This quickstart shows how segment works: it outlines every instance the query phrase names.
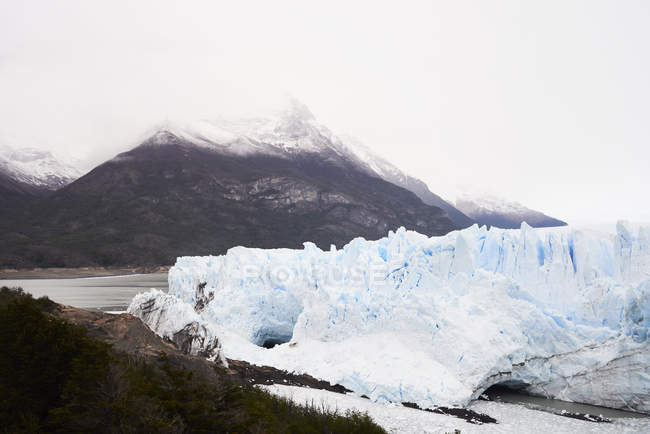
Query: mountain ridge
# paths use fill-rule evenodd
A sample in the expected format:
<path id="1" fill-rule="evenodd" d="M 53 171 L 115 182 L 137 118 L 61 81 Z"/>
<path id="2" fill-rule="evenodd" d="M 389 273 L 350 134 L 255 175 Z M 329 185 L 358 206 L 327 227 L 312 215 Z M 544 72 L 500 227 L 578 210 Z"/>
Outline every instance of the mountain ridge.
<path id="1" fill-rule="evenodd" d="M 267 248 L 296 247 L 309 240 L 326 249 L 332 244 L 342 245 L 355 237 L 378 238 L 402 225 L 427 234 L 444 234 L 456 228 L 443 210 L 426 205 L 412 192 L 358 170 L 352 163 L 336 154 L 297 155 L 291 159 L 270 155 L 229 155 L 211 151 L 165 131 L 132 150 L 118 155 L 50 196 L 31 205 L 15 220 L 19 225 L 5 228 L 5 238 L 14 240 L 13 247 L 2 252 L 0 260 L 3 265 L 22 268 L 32 266 L 129 265 L 170 264 L 180 255 L 218 254 L 238 245 Z"/>
<path id="2" fill-rule="evenodd" d="M 158 131 L 153 134 L 154 141 L 157 134 L 171 134 L 187 141 L 220 153 L 232 153 L 240 155 L 246 155 L 258 153 L 290 158 L 302 153 L 313 154 L 329 154 L 329 158 L 334 162 L 339 159 L 346 159 L 370 175 L 378 177 L 415 193 L 425 204 L 442 208 L 459 228 L 468 227 L 477 222 L 457 209 L 454 205 L 432 192 L 424 182 L 408 174 L 373 151 L 354 137 L 347 135 L 338 135 L 318 122 L 307 106 L 298 100 L 290 98 L 281 109 L 263 115 L 228 118 L 223 117 L 212 120 L 202 120 L 183 125 L 168 122 L 160 126 Z"/>
<path id="3" fill-rule="evenodd" d="M 79 170 L 55 157 L 51 152 L 41 150 L 34 148 L 21 148 L 19 149 L 4 145 L 6 146 L 0 146 L 0 170 L 17 181 L 26 184 L 52 191 L 60 188 L 68 184 L 79 177 L 81 173 Z"/>
<path id="4" fill-rule="evenodd" d="M 550 227 L 567 226 L 566 222 L 549 216 L 539 211 L 531 209 L 517 202 L 486 194 L 480 195 L 473 195 L 465 193 L 457 198 L 455 202 L 456 207 L 461 210 L 467 215 L 488 226 L 489 227 L 494 226 L 506 229 L 518 229 L 524 221 L 532 227 Z"/>
<path id="5" fill-rule="evenodd" d="M 6 145 L 0 145 L 0 206 L 7 208 L 21 207 L 33 201 L 48 195 L 52 192 L 70 183 L 81 174 L 78 170 L 54 157 L 52 153 L 32 148 L 17 149 Z"/>
<path id="6" fill-rule="evenodd" d="M 325 249 L 331 244 L 341 245 L 359 236 L 369 239 L 381 238 L 390 230 L 403 226 L 431 236 L 470 226 L 476 222 L 486 225 L 486 218 L 469 216 L 431 191 L 424 182 L 411 176 L 355 139 L 337 135 L 319 122 L 304 104 L 292 99 L 285 108 L 270 114 L 229 119 L 202 120 L 184 125 L 168 122 L 152 131 L 139 145 L 108 160 L 73 182 L 63 182 L 52 190 L 0 180 L 0 199 L 5 198 L 16 207 L 0 218 L 0 228 L 8 248 L 0 254 L 0 264 L 11 267 L 130 266 L 170 265 L 177 255 L 219 254 L 236 245 L 265 248 L 298 247 L 308 240 Z"/>

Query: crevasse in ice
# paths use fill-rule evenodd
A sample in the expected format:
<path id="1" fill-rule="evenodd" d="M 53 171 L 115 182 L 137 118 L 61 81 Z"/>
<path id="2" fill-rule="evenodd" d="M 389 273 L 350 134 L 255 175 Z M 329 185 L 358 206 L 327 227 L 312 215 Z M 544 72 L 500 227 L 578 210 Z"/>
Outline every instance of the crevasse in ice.
<path id="1" fill-rule="evenodd" d="M 415 402 L 424 407 L 466 404 L 491 385 L 500 383 L 525 388 L 528 392 L 561 399 L 650 412 L 650 348 L 648 337 L 650 322 L 650 228 L 618 223 L 616 235 L 608 236 L 566 228 L 533 229 L 524 223 L 517 231 L 475 226 L 440 237 L 429 237 L 402 229 L 374 242 L 356 238 L 341 249 L 322 250 L 308 242 L 302 250 L 233 248 L 221 257 L 180 257 L 169 273 L 169 294 L 153 291 L 136 296 L 128 310 L 143 319 L 157 333 L 170 338 L 190 324 L 201 333 L 190 345 L 196 353 L 202 343 L 217 337 L 222 347 L 214 347 L 214 354 L 313 375 L 345 386 L 376 401 Z"/>

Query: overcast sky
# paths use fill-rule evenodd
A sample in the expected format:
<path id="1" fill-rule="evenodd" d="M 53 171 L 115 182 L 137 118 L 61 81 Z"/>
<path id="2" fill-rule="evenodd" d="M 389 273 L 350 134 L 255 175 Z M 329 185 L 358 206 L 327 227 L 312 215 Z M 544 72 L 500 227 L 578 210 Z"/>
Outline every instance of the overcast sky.
<path id="1" fill-rule="evenodd" d="M 99 162 L 131 146 L 155 124 L 165 120 L 195 119 L 252 110 L 287 92 L 306 103 L 319 120 L 335 131 L 352 134 L 399 166 L 426 181 L 434 192 L 444 193 L 462 185 L 491 191 L 571 222 L 650 219 L 650 3 L 646 1 L 584 1 L 502 2 L 498 1 L 396 2 L 281 2 L 50 1 L 0 0 L 0 141 L 17 146 L 33 146 L 67 153 L 89 164 Z"/>

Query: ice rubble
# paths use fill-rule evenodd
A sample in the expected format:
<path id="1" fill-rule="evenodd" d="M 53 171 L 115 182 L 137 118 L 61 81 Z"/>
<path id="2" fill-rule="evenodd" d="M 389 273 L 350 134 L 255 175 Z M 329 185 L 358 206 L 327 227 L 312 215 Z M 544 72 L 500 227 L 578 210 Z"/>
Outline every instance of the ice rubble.
<path id="1" fill-rule="evenodd" d="M 304 250 L 233 248 L 221 257 L 180 257 L 169 273 L 169 294 L 153 291 L 136 296 L 128 309 L 161 335 L 171 338 L 190 323 L 202 330 L 201 342 L 217 337 L 222 345 L 214 354 L 313 375 L 345 386 L 376 401 L 415 402 L 424 408 L 439 405 L 465 405 L 495 383 L 523 386 L 528 392 L 566 400 L 650 412 L 650 227 L 635 227 L 619 222 L 616 236 L 606 237 L 569 228 L 532 229 L 524 223 L 519 231 L 473 227 L 434 238 L 401 229 L 376 242 L 357 238 L 341 249 L 321 250 L 311 243 L 305 243 Z M 288 342 L 266 350 L 262 345 L 269 342 Z"/>

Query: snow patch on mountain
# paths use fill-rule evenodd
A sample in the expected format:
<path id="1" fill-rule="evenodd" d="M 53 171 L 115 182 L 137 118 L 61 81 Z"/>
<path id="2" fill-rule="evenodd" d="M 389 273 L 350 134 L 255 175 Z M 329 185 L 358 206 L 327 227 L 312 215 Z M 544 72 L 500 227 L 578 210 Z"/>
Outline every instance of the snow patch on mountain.
<path id="1" fill-rule="evenodd" d="M 306 105 L 293 98 L 289 98 L 280 108 L 252 116 L 230 117 L 218 117 L 214 119 L 176 124 L 169 122 L 160 125 L 154 137 L 167 133 L 174 135 L 191 143 L 218 151 L 244 155 L 257 153 L 290 156 L 302 153 L 319 154 L 332 154 L 353 163 L 363 171 L 398 185 L 406 184 L 408 175 L 393 164 L 378 155 L 353 136 L 335 134 L 325 126 L 318 122 Z"/>
<path id="2" fill-rule="evenodd" d="M 305 105 L 294 99 L 290 99 L 281 109 L 272 110 L 253 116 L 231 117 L 220 117 L 184 123 L 167 122 L 158 126 L 152 139 L 154 143 L 160 143 L 161 134 L 170 134 L 190 143 L 216 151 L 240 155 L 261 154 L 288 156 L 304 153 L 318 153 L 333 152 L 339 156 L 344 156 L 344 146 L 340 139 L 324 126 L 316 121 L 313 115 Z"/>
<path id="3" fill-rule="evenodd" d="M 620 223 L 614 236 L 602 237 L 570 228 L 533 229 L 524 223 L 518 231 L 474 226 L 439 238 L 401 230 L 375 242 L 357 238 L 339 250 L 324 251 L 307 242 L 303 250 L 234 248 L 219 257 L 181 257 L 169 273 L 169 295 L 154 291 L 135 296 L 128 311 L 144 320 L 156 332 L 169 338 L 192 322 L 202 326 L 205 342 L 218 337 L 224 356 L 309 374 L 339 384 L 376 401 L 414 402 L 423 407 L 467 404 L 493 384 L 515 384 L 534 394 L 650 413 L 650 227 L 636 227 Z"/>
<path id="4" fill-rule="evenodd" d="M 0 169 L 12 178 L 18 181 L 33 186 L 53 190 L 63 187 L 78 178 L 81 174 L 79 170 L 55 157 L 51 152 L 41 150 L 34 148 L 23 148 L 17 149 L 3 144 L 0 148 Z"/>
<path id="5" fill-rule="evenodd" d="M 505 199 L 489 193 L 476 194 L 464 193 L 456 197 L 455 202 L 456 206 L 463 208 L 468 215 L 473 214 L 478 210 L 482 210 L 496 213 L 511 214 L 523 214 L 531 210 L 518 202 Z"/>
<path id="6" fill-rule="evenodd" d="M 362 165 L 366 165 L 370 172 L 381 178 L 400 186 L 406 185 L 409 176 L 403 171 L 393 164 L 382 157 L 358 139 L 349 135 L 340 135 L 341 138 L 348 152 L 356 158 Z"/>
<path id="7" fill-rule="evenodd" d="M 545 227 L 566 226 L 565 222 L 547 215 L 539 211 L 534 210 L 514 200 L 508 199 L 496 194 L 471 187 L 463 186 L 448 187 L 443 187 L 443 196 L 459 210 L 476 221 L 480 224 L 508 229 L 518 228 L 523 221 L 534 227 Z"/>

